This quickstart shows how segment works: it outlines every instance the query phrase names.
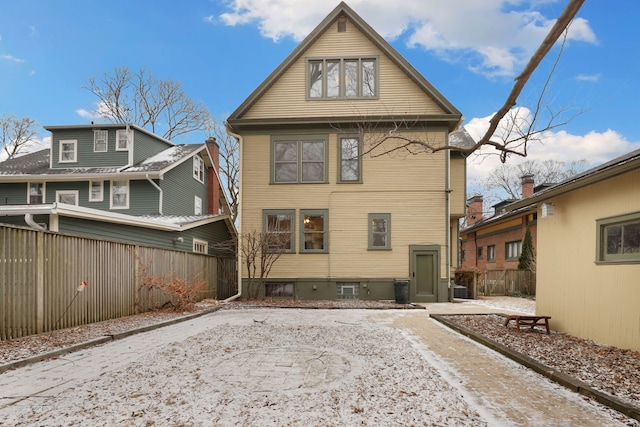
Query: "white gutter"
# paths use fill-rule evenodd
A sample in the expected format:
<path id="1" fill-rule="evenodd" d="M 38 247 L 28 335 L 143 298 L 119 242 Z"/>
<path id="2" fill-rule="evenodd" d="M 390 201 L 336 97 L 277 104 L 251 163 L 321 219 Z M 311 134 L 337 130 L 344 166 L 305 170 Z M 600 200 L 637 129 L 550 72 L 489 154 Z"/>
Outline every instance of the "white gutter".
<path id="1" fill-rule="evenodd" d="M 242 296 L 242 259 L 240 247 L 242 243 L 241 230 L 241 213 L 242 191 L 240 191 L 236 208 L 237 215 L 236 219 L 237 227 L 236 226 L 238 246 L 237 247 L 237 265 L 238 275 L 237 279 L 238 285 L 238 293 L 224 300 L 223 302 L 230 302 Z M 239 173 L 238 182 L 240 189 L 242 188 L 241 184 L 242 176 L 242 168 L 243 140 L 242 136 L 233 132 L 230 125 L 225 120 L 224 124 L 226 129 L 226 132 L 237 140 L 239 144 Z"/>
<path id="2" fill-rule="evenodd" d="M 35 222 L 35 221 L 32 214 L 30 213 L 26 213 L 25 216 L 25 222 L 31 227 L 35 229 L 43 231 L 47 229 L 46 228 Z"/>
<path id="3" fill-rule="evenodd" d="M 148 182 L 156 188 L 159 192 L 159 207 L 158 207 L 160 216 L 161 215 L 163 215 L 163 191 L 149 176 L 149 174 L 146 174 L 146 178 Z"/>

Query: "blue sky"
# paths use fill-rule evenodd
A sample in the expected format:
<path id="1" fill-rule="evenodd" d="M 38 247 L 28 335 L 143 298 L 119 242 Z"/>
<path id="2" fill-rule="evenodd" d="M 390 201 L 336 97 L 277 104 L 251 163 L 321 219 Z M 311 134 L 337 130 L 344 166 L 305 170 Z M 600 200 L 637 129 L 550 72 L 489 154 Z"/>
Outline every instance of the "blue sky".
<path id="1" fill-rule="evenodd" d="M 121 65 L 134 71 L 145 68 L 158 78 L 180 81 L 187 95 L 204 103 L 219 122 L 226 118 L 336 5 L 339 1 L 265 0 L 112 0 L 108 2 L 89 0 L 0 0 L 0 113 L 34 118 L 41 126 L 90 123 L 97 99 L 83 87 L 91 76 L 97 78 Z M 355 0 L 346 2 L 382 35 L 465 115 L 467 129 L 478 137 L 492 114 L 501 106 L 517 75 L 566 4 L 566 0 Z M 562 108 L 581 113 L 564 126 L 546 134 L 545 140 L 530 149 L 530 158 L 570 161 L 584 159 L 594 165 L 640 147 L 640 79 L 640 26 L 636 25 L 640 10 L 640 1 L 610 2 L 586 0 L 571 29 L 569 39 L 550 87 L 547 105 L 557 111 Z M 525 89 L 521 98 L 525 106 L 533 106 L 551 63 L 550 57 Z M 498 163 L 491 157 L 469 161 L 470 187 Z M 205 135 L 193 135 L 188 139 L 175 142 L 201 142 Z M 39 137 L 47 142 L 48 133 L 42 128 Z"/>

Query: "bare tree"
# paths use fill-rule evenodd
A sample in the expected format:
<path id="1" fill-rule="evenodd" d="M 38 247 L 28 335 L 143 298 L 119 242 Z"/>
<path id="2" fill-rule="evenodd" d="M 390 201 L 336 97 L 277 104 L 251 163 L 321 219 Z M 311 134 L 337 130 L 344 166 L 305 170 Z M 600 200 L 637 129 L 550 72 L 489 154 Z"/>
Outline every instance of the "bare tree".
<path id="1" fill-rule="evenodd" d="M 485 190 L 491 198 L 491 193 L 497 193 L 506 194 L 507 198 L 518 199 L 521 197 L 521 177 L 525 175 L 532 175 L 536 184 L 550 183 L 557 183 L 562 181 L 586 170 L 589 165 L 585 160 L 566 162 L 551 160 L 540 161 L 536 160 L 528 160 L 518 164 L 503 164 L 491 171 L 486 180 L 483 186 Z M 487 193 L 483 194 L 487 199 Z"/>
<path id="2" fill-rule="evenodd" d="M 11 114 L 5 114 L 0 119 L 0 148 L 5 152 L 7 159 L 11 159 L 24 152 L 26 152 L 31 142 L 33 142 L 37 135 L 35 127 L 37 125 L 35 120 L 27 117 L 23 118 L 18 118 Z"/>
<path id="3" fill-rule="evenodd" d="M 247 296 L 251 299 L 257 299 L 264 289 L 266 281 L 274 264 L 287 249 L 287 246 L 290 242 L 290 234 L 284 233 L 259 231 L 254 230 L 240 235 L 238 248 L 248 273 L 247 278 L 248 283 Z"/>
<path id="4" fill-rule="evenodd" d="M 149 71 L 142 69 L 137 73 L 133 73 L 126 67 L 116 67 L 111 74 L 105 73 L 101 79 L 89 78 L 84 88 L 98 97 L 99 101 L 96 113 L 106 120 L 116 123 L 131 123 L 147 128 L 154 134 L 165 128 L 162 138 L 169 139 L 194 131 L 203 130 L 211 119 L 208 111 L 202 102 L 196 102 L 185 95 L 180 82 L 172 80 L 157 80 Z"/>
<path id="5" fill-rule="evenodd" d="M 463 146 L 449 145 L 439 139 L 430 140 L 420 136 L 416 136 L 416 132 L 421 124 L 418 120 L 406 119 L 388 126 L 384 124 L 366 124 L 359 127 L 360 134 L 369 136 L 365 139 L 366 146 L 363 153 L 375 157 L 399 152 L 413 155 L 421 153 L 432 153 L 445 150 L 461 152 L 468 155 L 484 147 L 493 147 L 498 153 L 503 164 L 510 154 L 526 157 L 529 144 L 539 139 L 542 133 L 565 125 L 580 112 L 569 113 L 569 109 L 563 108 L 554 112 L 546 102 L 546 96 L 553 74 L 561 56 L 569 26 L 585 0 L 570 0 L 546 37 L 531 58 L 520 75 L 515 78 L 515 83 L 505 102 L 491 118 L 489 127 L 481 139 L 471 146 Z M 532 109 L 514 108 L 523 89 L 531 76 L 554 45 L 564 35 L 559 53 Z M 521 114 L 530 110 L 531 114 Z"/>
<path id="6" fill-rule="evenodd" d="M 238 215 L 239 191 L 240 155 L 240 149 L 238 141 L 233 137 L 227 134 L 218 124 L 215 120 L 210 120 L 206 126 L 208 134 L 215 137 L 220 149 L 220 159 L 219 171 L 225 182 L 222 184 L 226 191 L 231 209 L 231 221 L 235 222 Z"/>

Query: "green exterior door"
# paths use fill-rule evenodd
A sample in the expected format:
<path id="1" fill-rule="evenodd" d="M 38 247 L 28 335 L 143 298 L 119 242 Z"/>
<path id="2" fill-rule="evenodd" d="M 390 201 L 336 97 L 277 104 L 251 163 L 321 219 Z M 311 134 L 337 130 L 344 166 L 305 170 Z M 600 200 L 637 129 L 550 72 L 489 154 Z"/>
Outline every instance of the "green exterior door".
<path id="1" fill-rule="evenodd" d="M 414 245 L 410 245 L 410 302 L 438 302 L 439 275 L 439 248 L 434 246 Z"/>

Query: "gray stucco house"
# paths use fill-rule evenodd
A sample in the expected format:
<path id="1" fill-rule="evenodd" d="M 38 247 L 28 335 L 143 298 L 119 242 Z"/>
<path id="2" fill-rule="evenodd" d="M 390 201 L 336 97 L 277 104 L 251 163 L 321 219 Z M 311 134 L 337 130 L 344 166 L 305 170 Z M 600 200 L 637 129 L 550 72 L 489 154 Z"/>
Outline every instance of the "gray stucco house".
<path id="1" fill-rule="evenodd" d="M 232 239 L 236 232 L 230 217 L 230 209 L 221 186 L 218 171 L 219 149 L 213 137 L 202 144 L 175 144 L 135 125 L 115 124 L 56 126 L 45 127 L 51 134 L 51 148 L 32 153 L 0 163 L 0 222 L 69 234 L 134 243 L 157 247 L 211 254 L 216 252 L 215 243 Z"/>

